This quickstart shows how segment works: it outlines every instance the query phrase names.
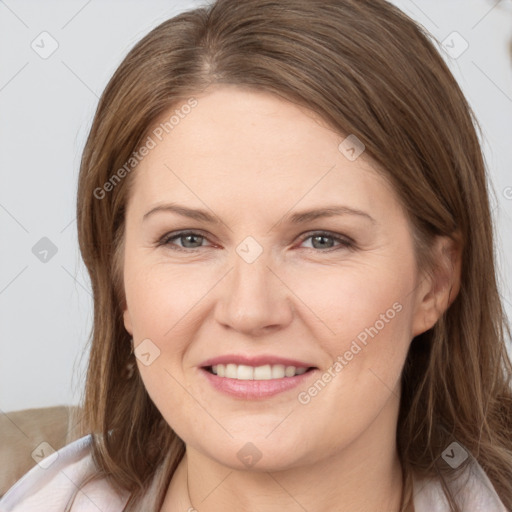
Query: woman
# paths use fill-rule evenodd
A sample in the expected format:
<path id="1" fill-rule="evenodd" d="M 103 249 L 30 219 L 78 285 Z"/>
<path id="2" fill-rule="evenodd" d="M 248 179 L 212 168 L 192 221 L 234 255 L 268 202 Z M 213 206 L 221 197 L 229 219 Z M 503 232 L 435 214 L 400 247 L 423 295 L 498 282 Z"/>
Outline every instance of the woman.
<path id="1" fill-rule="evenodd" d="M 187 12 L 161 24 L 136 45 L 117 70 L 103 94 L 82 158 L 77 205 L 80 249 L 91 278 L 94 295 L 94 328 L 84 404 L 84 437 L 62 449 L 48 467 L 31 470 L 0 502 L 1 510 L 204 511 L 228 510 L 503 511 L 512 508 L 512 370 L 504 339 L 510 334 L 497 289 L 486 173 L 470 108 L 439 54 L 421 28 L 385 0 L 251 1 L 219 0 L 210 7 Z"/>

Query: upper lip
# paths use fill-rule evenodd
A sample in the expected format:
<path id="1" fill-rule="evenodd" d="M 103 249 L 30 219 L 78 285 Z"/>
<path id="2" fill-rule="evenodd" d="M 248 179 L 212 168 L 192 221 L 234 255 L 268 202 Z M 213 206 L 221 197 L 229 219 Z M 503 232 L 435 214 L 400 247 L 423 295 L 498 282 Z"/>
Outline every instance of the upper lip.
<path id="1" fill-rule="evenodd" d="M 286 366 L 293 366 L 297 368 L 309 368 L 315 366 L 307 362 L 271 355 L 264 355 L 252 356 L 231 354 L 227 354 L 209 359 L 200 364 L 201 367 L 207 367 L 222 364 L 231 364 L 252 366 L 255 367 L 267 365 L 276 365 L 280 364 Z"/>

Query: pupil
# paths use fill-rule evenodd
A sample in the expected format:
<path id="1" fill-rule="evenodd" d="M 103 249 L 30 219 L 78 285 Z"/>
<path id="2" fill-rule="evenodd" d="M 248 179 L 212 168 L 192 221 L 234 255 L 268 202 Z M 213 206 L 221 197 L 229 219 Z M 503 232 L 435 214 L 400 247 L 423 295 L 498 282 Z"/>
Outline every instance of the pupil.
<path id="1" fill-rule="evenodd" d="M 202 237 L 198 237 L 194 235 L 185 235 L 183 238 L 183 239 L 188 241 L 190 239 L 194 240 L 194 238 L 199 239 Z M 187 243 L 186 241 L 184 245 L 186 246 L 186 242 Z M 193 242 L 192 240 L 192 244 L 193 244 Z"/>
<path id="2" fill-rule="evenodd" d="M 322 240 L 329 239 L 330 237 L 323 235 L 318 235 L 314 237 L 313 238 L 314 242 L 316 240 Z M 314 243 L 313 244 L 314 246 Z M 325 245 L 324 246 L 325 248 Z"/>

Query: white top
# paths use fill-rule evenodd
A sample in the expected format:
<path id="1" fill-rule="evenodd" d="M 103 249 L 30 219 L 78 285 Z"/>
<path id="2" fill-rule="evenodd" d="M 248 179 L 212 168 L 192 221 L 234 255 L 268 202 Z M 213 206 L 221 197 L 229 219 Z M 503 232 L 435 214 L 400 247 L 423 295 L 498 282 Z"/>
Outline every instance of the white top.
<path id="1" fill-rule="evenodd" d="M 86 475 L 95 471 L 91 453 L 91 435 L 87 435 L 65 446 L 40 462 L 15 483 L 0 500 L 0 512 L 35 512 L 42 511 L 63 512 L 76 487 Z M 473 457 L 472 462 L 456 481 L 449 484 L 463 512 L 507 512 L 487 476 Z M 90 483 L 79 492 L 72 507 L 72 512 L 122 512 L 129 496 L 128 492 L 119 496 L 103 478 Z M 413 483 L 414 507 L 416 512 L 449 512 L 449 507 L 440 483 L 433 479 L 418 480 L 414 476 Z"/>

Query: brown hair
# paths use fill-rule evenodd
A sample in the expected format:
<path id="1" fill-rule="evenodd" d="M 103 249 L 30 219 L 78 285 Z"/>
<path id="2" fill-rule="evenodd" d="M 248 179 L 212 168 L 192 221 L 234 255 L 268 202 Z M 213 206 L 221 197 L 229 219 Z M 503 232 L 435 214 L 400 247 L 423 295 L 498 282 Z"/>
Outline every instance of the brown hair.
<path id="1" fill-rule="evenodd" d="M 160 510 L 170 479 L 184 453 L 184 443 L 177 437 L 148 396 L 138 372 L 129 380 L 122 374 L 130 355 L 130 337 L 123 325 L 124 295 L 122 277 L 125 208 L 134 171 L 118 181 L 100 199 L 98 193 L 143 142 L 151 126 L 173 105 L 180 105 L 212 84 L 228 83 L 270 92 L 314 111 L 340 134 L 354 134 L 365 144 L 367 153 L 381 166 L 402 201 L 413 227 L 420 269 L 431 269 L 430 247 L 436 235 L 452 236 L 459 232 L 463 247 L 460 292 L 433 328 L 413 339 L 402 375 L 402 392 L 397 433 L 398 450 L 404 473 L 403 511 L 412 503 L 411 472 L 444 478 L 451 471 L 439 457 L 452 438 L 470 450 L 488 475 L 505 506 L 512 509 L 512 369 L 504 341 L 510 331 L 497 288 L 493 226 L 489 203 L 489 186 L 473 115 L 461 90 L 426 32 L 397 8 L 383 0 L 219 0 L 212 5 L 183 13 L 157 26 L 132 49 L 116 71 L 102 95 L 83 154 L 78 185 L 77 218 L 80 249 L 90 275 L 94 297 L 94 322 L 84 401 L 84 433 L 93 433 L 92 454 L 98 470 L 94 478 L 106 477 L 115 487 L 131 492 L 126 510 Z M 445 485 L 453 510 L 459 510 Z"/>

